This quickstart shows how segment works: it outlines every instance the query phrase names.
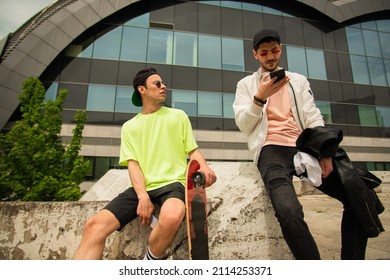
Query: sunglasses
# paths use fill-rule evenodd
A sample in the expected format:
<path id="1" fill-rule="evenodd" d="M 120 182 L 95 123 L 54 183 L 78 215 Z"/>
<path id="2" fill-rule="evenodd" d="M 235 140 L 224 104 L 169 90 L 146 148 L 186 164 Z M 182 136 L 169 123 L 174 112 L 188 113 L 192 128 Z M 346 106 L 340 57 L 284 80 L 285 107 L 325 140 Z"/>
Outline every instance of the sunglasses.
<path id="1" fill-rule="evenodd" d="M 167 88 L 167 84 L 162 81 L 156 81 L 158 82 L 153 82 L 153 84 L 157 86 L 158 88 L 162 88 L 160 87 L 164 84 Z"/>
<path id="2" fill-rule="evenodd" d="M 281 50 L 279 49 L 275 49 L 270 51 L 273 55 L 275 55 L 281 52 Z M 263 57 L 267 56 L 269 52 L 267 51 L 263 51 L 258 54 L 262 57 Z"/>

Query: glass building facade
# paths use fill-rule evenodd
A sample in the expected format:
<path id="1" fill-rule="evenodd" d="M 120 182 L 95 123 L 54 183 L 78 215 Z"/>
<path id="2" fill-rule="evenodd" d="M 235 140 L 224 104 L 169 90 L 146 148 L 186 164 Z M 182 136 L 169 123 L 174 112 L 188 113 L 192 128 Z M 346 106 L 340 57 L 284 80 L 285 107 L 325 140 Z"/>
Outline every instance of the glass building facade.
<path id="1" fill-rule="evenodd" d="M 141 110 L 131 104 L 132 78 L 139 69 L 154 66 L 168 85 L 167 106 L 182 109 L 190 116 L 194 131 L 213 132 L 238 132 L 232 107 L 237 81 L 257 70 L 258 65 L 252 54 L 252 38 L 254 33 L 263 28 L 275 28 L 281 35 L 283 52 L 281 66 L 290 71 L 300 73 L 308 77 L 317 103 L 328 126 L 342 128 L 345 137 L 389 138 L 390 131 L 390 19 L 380 19 L 346 25 L 331 26 L 320 20 L 315 21 L 257 4 L 232 1 L 199 1 L 182 3 L 160 8 L 153 8 L 135 16 L 130 10 L 113 16 L 100 22 L 96 27 L 88 30 L 69 45 L 45 71 L 40 78 L 47 87 L 47 99 L 54 99 L 59 89 L 67 89 L 69 93 L 65 102 L 63 115 L 65 123 L 72 124 L 75 110 L 86 109 L 88 116 L 87 124 L 94 125 L 119 127 Z M 89 179 L 96 180 L 110 168 L 118 168 L 116 155 L 101 156 L 85 155 L 94 163 Z M 247 149 L 245 141 L 206 141 L 198 141 L 201 148 L 238 151 Z M 375 170 L 390 170 L 390 162 L 373 160 L 353 162 L 359 166 Z M 119 145 L 119 139 L 85 137 L 82 143 L 99 143 L 103 145 Z M 239 160 L 235 157 L 205 156 L 210 160 Z M 390 148 L 380 148 L 370 147 L 372 153 L 390 153 Z M 359 152 L 350 147 L 350 152 Z"/>

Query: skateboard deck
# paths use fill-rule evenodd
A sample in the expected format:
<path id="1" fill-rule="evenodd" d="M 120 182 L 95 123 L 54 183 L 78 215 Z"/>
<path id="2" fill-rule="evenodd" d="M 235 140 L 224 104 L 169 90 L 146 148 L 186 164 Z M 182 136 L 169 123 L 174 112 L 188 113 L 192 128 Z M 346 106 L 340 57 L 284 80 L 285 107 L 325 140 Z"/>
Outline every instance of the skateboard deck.
<path id="1" fill-rule="evenodd" d="M 200 166 L 196 160 L 191 160 L 188 165 L 186 177 L 186 210 L 187 232 L 188 238 L 189 260 L 209 260 L 208 237 L 207 214 L 207 205 L 206 192 L 203 186 L 205 178 L 203 173 L 197 172 Z"/>

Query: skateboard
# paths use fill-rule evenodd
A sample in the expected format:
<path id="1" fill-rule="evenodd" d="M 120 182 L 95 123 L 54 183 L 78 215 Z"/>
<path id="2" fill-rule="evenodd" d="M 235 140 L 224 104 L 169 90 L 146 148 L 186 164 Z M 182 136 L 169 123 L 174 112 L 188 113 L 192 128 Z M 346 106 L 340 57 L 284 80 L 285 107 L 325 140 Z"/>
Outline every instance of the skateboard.
<path id="1" fill-rule="evenodd" d="M 192 160 L 188 163 L 186 178 L 186 216 L 188 240 L 189 258 L 191 260 L 209 260 L 208 237 L 207 214 L 207 205 L 206 192 L 204 187 L 205 175 L 198 171 L 200 165 L 196 160 Z"/>

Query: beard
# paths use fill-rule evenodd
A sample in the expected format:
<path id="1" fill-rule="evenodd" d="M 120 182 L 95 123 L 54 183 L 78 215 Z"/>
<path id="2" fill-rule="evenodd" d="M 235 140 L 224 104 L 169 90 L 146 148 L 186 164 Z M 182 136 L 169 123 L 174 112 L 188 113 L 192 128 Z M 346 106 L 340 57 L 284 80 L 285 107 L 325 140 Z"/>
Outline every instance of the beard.
<path id="1" fill-rule="evenodd" d="M 272 72 L 277 69 L 279 62 L 279 60 L 275 59 L 271 60 L 269 60 L 263 63 L 261 63 L 261 67 L 265 70 L 269 72 Z"/>

